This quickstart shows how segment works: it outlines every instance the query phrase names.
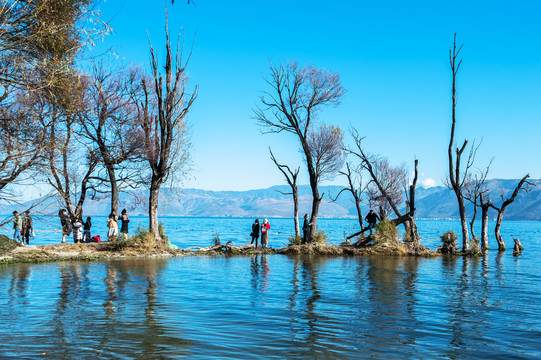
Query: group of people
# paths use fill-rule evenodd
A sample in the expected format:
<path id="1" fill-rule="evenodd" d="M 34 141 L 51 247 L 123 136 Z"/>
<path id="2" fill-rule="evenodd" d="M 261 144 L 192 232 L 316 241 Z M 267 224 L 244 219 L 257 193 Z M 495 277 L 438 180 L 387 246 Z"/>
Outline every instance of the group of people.
<path id="1" fill-rule="evenodd" d="M 68 216 L 66 209 L 61 209 L 58 214 L 60 218 L 62 229 L 62 243 L 66 243 L 66 237 L 73 233 L 73 238 L 75 243 L 101 242 L 101 238 L 98 236 L 91 236 L 92 221 L 91 217 L 87 217 L 85 222 L 83 222 L 82 217 L 74 217 L 73 219 Z M 127 212 L 127 209 L 122 209 L 121 216 L 117 217 L 115 210 L 108 216 L 107 221 L 108 232 L 107 237 L 109 241 L 118 235 L 118 221 L 121 221 L 121 228 L 120 232 L 123 234 L 125 239 L 127 239 L 129 219 Z"/>
<path id="2" fill-rule="evenodd" d="M 250 244 L 255 244 L 255 248 L 257 248 L 258 241 L 260 233 L 261 233 L 261 247 L 265 248 L 268 247 L 268 239 L 269 231 L 271 226 L 267 219 L 264 219 L 262 224 L 260 226 L 259 220 L 255 219 L 254 223 L 252 225 L 252 231 L 250 235 L 252 239 Z"/>
<path id="3" fill-rule="evenodd" d="M 266 218 L 263 222 L 264 223 L 260 224 L 258 219 L 256 219 L 252 225 L 252 231 L 250 235 L 252 239 L 250 244 L 254 244 L 257 249 L 259 236 L 261 232 L 261 247 L 265 248 L 268 247 L 268 237 L 270 226 L 270 224 Z M 310 222 L 308 214 L 304 214 L 304 220 L 302 230 L 303 234 L 302 239 L 303 244 L 309 243 L 311 238 L 311 232 L 312 222 Z M 372 235 L 372 230 L 379 219 L 378 215 L 371 209 L 365 218 L 365 220 L 368 224 L 367 231 L 368 229 Z"/>
<path id="4" fill-rule="evenodd" d="M 30 210 L 25 211 L 24 216 L 21 216 L 17 211 L 13 211 L 14 218 L 12 219 L 13 223 L 13 227 L 14 231 L 13 240 L 18 241 L 22 245 L 29 245 L 30 237 L 34 237 L 33 221 L 30 215 Z"/>

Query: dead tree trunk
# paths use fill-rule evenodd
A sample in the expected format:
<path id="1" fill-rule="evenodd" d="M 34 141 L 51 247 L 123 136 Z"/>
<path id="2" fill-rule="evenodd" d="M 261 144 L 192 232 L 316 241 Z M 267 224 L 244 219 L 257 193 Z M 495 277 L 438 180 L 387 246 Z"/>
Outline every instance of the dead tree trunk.
<path id="1" fill-rule="evenodd" d="M 456 111 L 456 77 L 461 64 L 463 60 L 456 62 L 457 58 L 462 46 L 457 49 L 456 44 L 456 34 L 455 34 L 453 47 L 450 50 L 450 64 L 452 72 L 452 119 L 451 134 L 448 149 L 449 171 L 449 186 L 454 192 L 458 202 L 461 225 L 463 244 L 462 249 L 466 252 L 469 248 L 469 239 L 468 226 L 466 218 L 466 213 L 462 189 L 469 165 L 471 166 L 469 161 L 463 177 L 460 173 L 461 167 L 461 157 L 467 145 L 468 141 L 466 139 L 460 148 L 456 147 L 456 160 L 454 159 L 453 150 L 455 141 Z M 471 155 L 470 160 L 472 160 Z"/>
<path id="2" fill-rule="evenodd" d="M 269 147 L 271 158 L 275 164 L 285 177 L 287 182 L 291 188 L 291 192 L 287 193 L 279 192 L 285 195 L 292 195 L 293 199 L 294 207 L 294 216 L 295 236 L 300 238 L 300 229 L 298 217 L 299 208 L 298 199 L 298 193 L 297 180 L 300 169 L 299 166 L 294 172 L 287 165 L 279 164 L 273 154 Z"/>
<path id="3" fill-rule="evenodd" d="M 502 205 L 498 208 L 492 204 L 490 206 L 498 212 L 495 228 L 495 236 L 498 243 L 498 251 L 505 251 L 506 249 L 505 243 L 501 235 L 500 230 L 502 223 L 504 214 L 507 206 L 513 202 L 518 194 L 520 190 L 530 191 L 531 187 L 535 186 L 535 184 L 527 181 L 530 176 L 528 173 L 520 181 L 514 190 L 511 196 L 503 201 Z M 503 199 L 503 193 L 502 195 L 502 201 Z"/>
<path id="4" fill-rule="evenodd" d="M 515 256 L 519 256 L 522 252 L 524 249 L 519 239 L 513 237 L 514 242 L 515 242 L 513 250 L 513 255 Z"/>
<path id="5" fill-rule="evenodd" d="M 414 215 L 415 209 L 415 193 L 418 176 L 418 160 L 416 159 L 414 163 L 414 179 L 412 183 L 409 187 L 409 200 L 406 202 L 407 204 L 408 213 L 410 214 L 409 219 L 407 222 L 408 225 L 406 231 L 409 231 L 409 237 L 412 242 L 418 243 L 420 242 L 420 238 L 416 224 Z"/>
<path id="6" fill-rule="evenodd" d="M 339 174 L 345 176 L 348 181 L 348 187 L 344 187 L 336 196 L 335 198 L 330 197 L 333 202 L 336 201 L 342 192 L 348 192 L 352 195 L 357 213 L 358 217 L 358 221 L 360 226 L 361 232 L 355 233 L 354 237 L 355 236 L 360 234 L 363 238 L 365 235 L 365 230 L 361 206 L 362 194 L 364 190 L 362 183 L 362 179 L 359 168 L 352 171 L 350 162 L 346 162 L 346 172 L 343 171 L 339 171 Z M 354 179 L 354 173 L 358 174 L 357 175 L 357 179 Z M 358 182 L 358 187 L 356 186 L 355 182 Z M 349 239 L 350 237 L 346 238 Z"/>
<path id="7" fill-rule="evenodd" d="M 482 220 L 481 241 L 481 249 L 483 250 L 487 250 L 489 249 L 488 240 L 488 220 L 490 205 L 490 200 L 489 198 L 487 202 L 483 202 L 482 196 L 481 199 Z"/>

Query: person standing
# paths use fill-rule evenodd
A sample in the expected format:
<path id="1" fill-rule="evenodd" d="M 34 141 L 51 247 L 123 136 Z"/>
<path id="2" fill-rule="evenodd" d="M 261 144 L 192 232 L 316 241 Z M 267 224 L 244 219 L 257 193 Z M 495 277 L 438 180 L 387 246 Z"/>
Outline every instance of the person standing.
<path id="1" fill-rule="evenodd" d="M 261 245 L 263 248 L 267 248 L 268 246 L 268 233 L 270 228 L 270 224 L 267 219 L 264 219 L 263 223 L 261 225 Z"/>
<path id="2" fill-rule="evenodd" d="M 119 218 L 119 219 L 122 223 L 121 222 L 121 227 L 120 232 L 124 234 L 124 238 L 127 239 L 128 237 L 128 231 L 129 217 L 127 214 L 127 210 L 128 209 L 124 208 L 121 213 L 121 215 Z"/>
<path id="3" fill-rule="evenodd" d="M 66 243 L 66 236 L 70 235 L 72 231 L 72 227 L 70 219 L 68 217 L 65 209 L 60 209 L 58 215 L 60 218 L 62 229 L 62 243 Z"/>
<path id="4" fill-rule="evenodd" d="M 74 243 L 78 243 L 82 242 L 83 238 L 83 224 L 82 219 L 78 218 L 76 218 L 72 225 L 73 227 L 73 233 Z"/>
<path id="5" fill-rule="evenodd" d="M 366 214 L 365 220 L 367 221 L 368 225 L 368 230 L 370 230 L 370 234 L 372 234 L 372 230 L 376 224 L 378 220 L 380 220 L 377 214 L 372 210 L 371 209 L 367 215 Z"/>
<path id="6" fill-rule="evenodd" d="M 17 211 L 13 211 L 14 219 L 13 217 L 14 226 L 13 224 L 14 233 L 13 240 L 17 241 L 23 245 L 24 245 L 24 242 L 21 236 L 23 221 L 22 223 L 22 218 Z"/>
<path id="7" fill-rule="evenodd" d="M 255 248 L 257 248 L 258 240 L 259 239 L 260 227 L 259 220 L 257 219 L 255 219 L 255 221 L 252 225 L 252 231 L 250 235 L 252 236 L 251 244 L 253 244 L 255 240 Z"/>
<path id="8" fill-rule="evenodd" d="M 22 237 L 23 243 L 26 242 L 26 245 L 29 245 L 29 238 L 34 235 L 32 235 L 33 231 L 33 221 L 30 215 L 30 211 L 28 210 L 27 210 L 22 220 Z"/>
<path id="9" fill-rule="evenodd" d="M 310 242 L 310 238 L 312 222 L 311 224 L 308 219 L 308 214 L 305 214 L 304 216 L 303 231 L 303 244 L 306 244 Z"/>
<path id="10" fill-rule="evenodd" d="M 85 242 L 86 243 L 91 242 L 91 225 L 92 227 L 91 221 L 91 217 L 87 217 L 86 221 L 83 225 L 83 231 L 84 229 L 83 238 L 83 242 Z"/>
<path id="11" fill-rule="evenodd" d="M 115 237 L 118 235 L 118 226 L 116 212 L 112 211 L 107 220 L 107 224 L 109 228 L 108 233 L 108 241 L 110 241 Z"/>

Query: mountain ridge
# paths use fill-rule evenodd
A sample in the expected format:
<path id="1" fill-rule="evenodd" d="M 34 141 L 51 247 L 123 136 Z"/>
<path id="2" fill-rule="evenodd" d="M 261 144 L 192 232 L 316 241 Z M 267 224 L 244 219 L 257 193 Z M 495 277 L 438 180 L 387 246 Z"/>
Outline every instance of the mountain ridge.
<path id="1" fill-rule="evenodd" d="M 283 195 L 291 190 L 288 185 L 276 185 L 268 188 L 240 191 L 217 191 L 187 188 L 165 188 L 161 193 L 159 216 L 218 217 L 293 217 L 293 203 L 291 195 Z M 453 192 L 444 186 L 426 188 L 420 186 L 416 190 L 416 217 L 420 219 L 459 219 L 457 202 Z M 320 218 L 353 218 L 357 216 L 354 203 L 348 192 L 343 192 L 334 203 L 329 196 L 335 197 L 343 187 L 334 185 L 320 186 L 320 193 L 324 194 L 320 209 Z M 522 190 L 515 200 L 506 210 L 505 219 L 510 220 L 541 220 L 541 188 L 534 187 L 529 194 Z M 139 190 L 121 194 L 119 201 L 120 208 L 126 207 L 131 215 L 147 215 L 148 190 Z M 498 207 L 502 202 L 500 194 L 508 198 L 518 183 L 519 179 L 494 179 L 486 181 L 490 196 Z M 106 197 L 87 198 L 85 205 L 85 215 L 107 215 L 110 208 L 110 200 Z M 311 191 L 309 185 L 300 185 L 299 190 L 299 217 L 311 211 Z M 42 213 L 55 214 L 62 205 L 57 199 L 50 199 L 35 210 Z M 24 210 L 31 202 L 20 205 L 0 204 L 0 213 L 9 215 L 14 210 Z M 473 213 L 473 205 L 466 201 L 468 217 Z M 363 203 L 362 207 L 363 215 L 367 213 L 369 206 Z M 492 209 L 488 216 L 492 219 L 497 215 Z"/>

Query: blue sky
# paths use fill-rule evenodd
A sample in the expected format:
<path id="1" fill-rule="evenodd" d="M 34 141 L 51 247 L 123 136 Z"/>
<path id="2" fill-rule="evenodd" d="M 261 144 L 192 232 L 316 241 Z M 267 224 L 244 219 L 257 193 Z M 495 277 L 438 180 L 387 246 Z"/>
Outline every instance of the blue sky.
<path id="1" fill-rule="evenodd" d="M 513 4 L 507 1 L 322 1 L 241 1 L 195 0 L 195 6 L 176 0 L 174 5 L 157 1 L 117 0 L 100 3 L 102 19 L 109 22 L 115 32 L 92 50 L 95 54 L 112 47 L 119 56 L 116 61 L 148 67 L 150 40 L 157 51 L 163 54 L 165 6 L 169 15 L 169 28 L 174 35 L 182 28 L 186 49 L 193 43 L 193 53 L 188 67 L 191 85 L 199 84 L 200 92 L 189 116 L 192 132 L 194 170 L 183 186 L 214 190 L 242 190 L 262 188 L 285 182 L 268 157 L 269 145 L 278 159 L 296 166 L 302 163 L 297 140 L 290 134 L 263 134 L 253 119 L 253 111 L 263 90 L 267 89 L 264 79 L 270 65 L 293 60 L 339 73 L 346 93 L 341 105 L 321 112 L 320 120 L 340 126 L 345 131 L 353 125 L 366 139 L 366 151 L 387 156 L 393 164 L 412 164 L 415 158 L 419 159 L 420 182 L 439 185 L 447 172 L 447 149 L 450 126 L 450 74 L 448 53 L 455 31 L 459 42 L 465 44 L 462 51 L 463 63 L 458 78 L 457 139 L 483 140 L 477 158 L 477 165 L 482 168 L 494 157 L 490 178 L 519 178 L 528 172 L 534 177 L 541 177 L 538 155 L 541 151 L 541 28 L 538 17 L 541 12 L 541 1 L 520 1 Z M 303 171 L 300 183 L 309 183 Z"/>

